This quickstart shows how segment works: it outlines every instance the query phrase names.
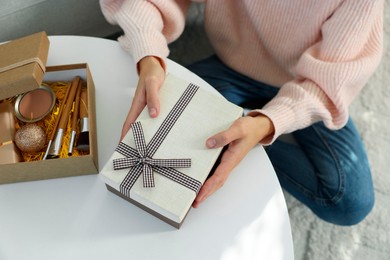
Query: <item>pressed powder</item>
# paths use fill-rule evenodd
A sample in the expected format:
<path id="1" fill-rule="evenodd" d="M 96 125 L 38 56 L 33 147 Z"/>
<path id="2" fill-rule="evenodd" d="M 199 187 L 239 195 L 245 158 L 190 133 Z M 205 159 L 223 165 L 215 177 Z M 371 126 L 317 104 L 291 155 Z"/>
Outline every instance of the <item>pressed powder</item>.
<path id="1" fill-rule="evenodd" d="M 36 122 L 40 120 L 48 114 L 53 108 L 55 104 L 55 95 L 52 89 L 46 86 L 42 86 L 37 89 L 30 91 L 18 96 L 15 102 L 15 114 L 18 119 L 24 122 Z"/>

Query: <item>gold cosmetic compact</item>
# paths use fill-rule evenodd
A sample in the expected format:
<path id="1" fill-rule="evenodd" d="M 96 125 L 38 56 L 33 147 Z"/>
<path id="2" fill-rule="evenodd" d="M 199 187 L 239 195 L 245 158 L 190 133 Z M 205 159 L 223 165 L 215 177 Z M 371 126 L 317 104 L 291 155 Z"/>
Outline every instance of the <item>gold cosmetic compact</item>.
<path id="1" fill-rule="evenodd" d="M 55 94 L 51 88 L 42 85 L 38 88 L 22 94 L 18 96 L 15 101 L 14 108 L 15 114 L 18 119 L 24 122 L 30 123 L 39 121 L 44 118 L 47 114 L 51 112 L 55 104 L 56 98 Z"/>

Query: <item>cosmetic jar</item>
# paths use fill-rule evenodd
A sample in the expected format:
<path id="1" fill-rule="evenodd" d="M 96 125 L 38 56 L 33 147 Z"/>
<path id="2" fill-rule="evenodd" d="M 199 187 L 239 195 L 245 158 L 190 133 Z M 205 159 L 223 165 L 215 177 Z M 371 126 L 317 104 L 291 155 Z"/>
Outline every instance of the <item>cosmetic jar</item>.
<path id="1" fill-rule="evenodd" d="M 46 139 L 46 135 L 44 131 L 41 127 L 36 124 L 30 123 L 31 124 L 26 124 L 16 131 L 15 136 L 15 143 L 19 149 L 23 152 L 32 153 L 38 152 L 39 151 L 44 147 Z"/>
<path id="2" fill-rule="evenodd" d="M 40 87 L 31 91 L 22 94 L 18 96 L 15 101 L 14 108 L 15 114 L 18 119 L 24 122 L 30 123 L 39 121 L 44 118 L 47 114 L 51 112 L 55 104 L 56 98 L 54 91 L 50 88 L 45 86 L 40 86 Z"/>

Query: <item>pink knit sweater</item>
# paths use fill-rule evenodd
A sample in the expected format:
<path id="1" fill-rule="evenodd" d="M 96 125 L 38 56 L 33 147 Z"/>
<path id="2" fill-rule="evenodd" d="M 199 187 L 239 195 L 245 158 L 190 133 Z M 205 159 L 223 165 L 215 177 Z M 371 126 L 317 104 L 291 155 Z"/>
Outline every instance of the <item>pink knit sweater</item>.
<path id="1" fill-rule="evenodd" d="M 272 143 L 279 135 L 303 128 L 322 120 L 329 129 L 340 129 L 348 120 L 348 107 L 377 67 L 382 53 L 383 0 L 338 0 L 318 1 L 296 0 L 208 0 L 196 2 L 205 2 L 205 28 L 211 43 L 218 57 L 226 64 L 235 70 L 252 78 L 281 88 L 277 96 L 264 107 L 252 112 L 266 114 L 272 121 L 275 128 L 275 134 L 267 140 L 263 140 L 264 144 Z M 108 21 L 121 27 L 126 34 L 119 39 L 124 49 L 130 52 L 136 62 L 148 55 L 159 56 L 164 62 L 169 53 L 167 44 L 178 38 L 184 29 L 186 13 L 191 0 L 100 0 L 103 12 Z"/>

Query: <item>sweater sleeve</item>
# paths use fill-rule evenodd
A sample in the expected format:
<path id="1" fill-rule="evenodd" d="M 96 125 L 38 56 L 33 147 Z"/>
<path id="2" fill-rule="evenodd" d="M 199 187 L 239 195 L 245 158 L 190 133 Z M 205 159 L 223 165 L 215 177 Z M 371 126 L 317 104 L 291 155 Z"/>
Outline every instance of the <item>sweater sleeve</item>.
<path id="1" fill-rule="evenodd" d="M 271 144 L 279 135 L 307 127 L 316 122 L 321 121 L 330 129 L 339 129 L 345 125 L 349 116 L 348 107 L 366 83 L 377 67 L 381 59 L 383 48 L 383 0 L 346 0 L 340 6 L 322 26 L 320 39 L 303 53 L 294 68 L 295 79 L 284 84 L 275 98 L 261 109 L 253 111 L 249 115 L 254 115 L 260 113 L 270 118 L 275 128 L 274 134 L 261 142 L 266 145 Z"/>
<path id="2" fill-rule="evenodd" d="M 100 0 L 101 9 L 108 22 L 119 25 L 125 33 L 118 39 L 122 47 L 131 54 L 136 63 L 145 56 L 155 56 L 160 58 L 165 66 L 167 57 L 169 53 L 168 44 L 178 38 L 184 29 L 185 21 L 185 15 L 191 1 L 184 0 Z"/>

